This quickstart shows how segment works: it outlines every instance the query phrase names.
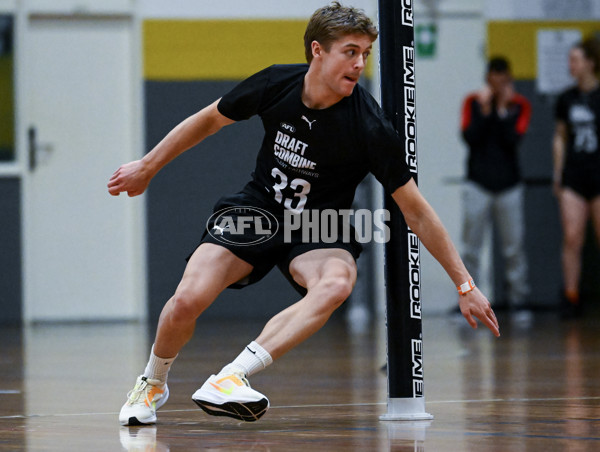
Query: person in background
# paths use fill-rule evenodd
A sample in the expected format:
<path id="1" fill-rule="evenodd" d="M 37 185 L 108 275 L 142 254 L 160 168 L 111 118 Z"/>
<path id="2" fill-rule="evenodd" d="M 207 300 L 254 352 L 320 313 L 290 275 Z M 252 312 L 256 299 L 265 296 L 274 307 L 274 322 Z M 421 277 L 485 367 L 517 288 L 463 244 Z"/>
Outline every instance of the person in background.
<path id="1" fill-rule="evenodd" d="M 522 320 L 531 316 L 525 305 L 528 292 L 527 264 L 524 252 L 524 228 L 523 205 L 524 191 L 518 161 L 518 147 L 529 126 L 531 115 L 531 106 L 526 98 L 515 91 L 509 62 L 503 57 L 493 57 L 488 62 L 485 86 L 478 91 L 469 94 L 463 102 L 461 131 L 468 148 L 467 180 L 464 187 L 463 198 L 464 217 L 463 222 L 463 261 L 475 279 L 479 279 L 481 251 L 485 233 L 490 229 L 493 221 L 499 234 L 505 266 L 505 279 L 508 285 L 507 300 L 510 306 Z"/>
<path id="2" fill-rule="evenodd" d="M 592 40 L 588 40 L 574 45 L 569 54 L 569 69 L 577 84 L 560 95 L 556 103 L 555 114 L 556 122 L 553 145 L 554 175 L 553 173 L 554 192 L 559 202 L 563 232 L 562 259 L 564 292 L 562 298 L 562 314 L 567 317 L 580 316 L 582 312 L 579 289 L 581 270 L 581 255 L 588 218 L 592 218 L 597 238 L 600 240 L 600 155 L 598 141 L 600 126 L 600 91 L 598 73 L 600 66 L 600 55 L 599 42 Z"/>

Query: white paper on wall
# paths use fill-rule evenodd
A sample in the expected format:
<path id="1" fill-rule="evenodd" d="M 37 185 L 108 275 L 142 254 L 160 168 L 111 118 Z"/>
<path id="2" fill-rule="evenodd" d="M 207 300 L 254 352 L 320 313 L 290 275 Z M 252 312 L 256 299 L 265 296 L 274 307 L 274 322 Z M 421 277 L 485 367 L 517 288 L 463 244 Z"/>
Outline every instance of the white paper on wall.
<path id="1" fill-rule="evenodd" d="M 537 91 L 541 94 L 555 94 L 563 90 L 574 83 L 573 79 L 570 75 L 568 65 L 568 54 L 573 45 L 582 40 L 582 35 L 580 31 L 575 29 L 554 29 L 552 30 L 539 30 L 537 34 Z"/>

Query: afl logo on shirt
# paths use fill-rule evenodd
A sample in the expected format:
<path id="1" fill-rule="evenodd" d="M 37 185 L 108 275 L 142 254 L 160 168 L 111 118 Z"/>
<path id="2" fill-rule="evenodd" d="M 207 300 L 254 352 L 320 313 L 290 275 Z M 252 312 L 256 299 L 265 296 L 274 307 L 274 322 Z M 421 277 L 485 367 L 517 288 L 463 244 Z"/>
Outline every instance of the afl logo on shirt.
<path id="1" fill-rule="evenodd" d="M 295 127 L 287 123 L 283 122 L 280 123 L 281 128 L 290 132 L 293 133 L 296 131 Z"/>
<path id="2" fill-rule="evenodd" d="M 212 215 L 207 222 L 207 232 L 217 241 L 228 244 L 246 246 L 259 244 L 267 241 L 274 237 L 279 228 L 278 222 L 274 215 L 264 209 L 248 206 L 242 206 L 240 207 L 231 207 L 219 210 Z"/>

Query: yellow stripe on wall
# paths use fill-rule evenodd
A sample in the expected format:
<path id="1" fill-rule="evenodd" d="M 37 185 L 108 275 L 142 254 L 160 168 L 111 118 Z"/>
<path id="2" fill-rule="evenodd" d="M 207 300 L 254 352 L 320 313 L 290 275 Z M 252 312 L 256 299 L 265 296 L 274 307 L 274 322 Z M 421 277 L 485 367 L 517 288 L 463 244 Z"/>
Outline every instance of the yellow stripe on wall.
<path id="1" fill-rule="evenodd" d="M 567 21 L 559 22 L 549 22 L 493 21 L 488 23 L 487 29 L 488 37 L 487 56 L 503 55 L 511 61 L 512 71 L 516 79 L 531 80 L 537 78 L 537 30 L 552 29 L 576 29 L 581 31 L 584 38 L 600 30 L 598 22 Z"/>
<path id="2" fill-rule="evenodd" d="M 14 124 L 13 120 L 14 116 L 13 91 L 13 56 L 0 56 L 0 119 L 0 148 L 14 148 Z"/>
<path id="3" fill-rule="evenodd" d="M 303 38 L 307 22 L 303 20 L 152 20 L 144 20 L 143 27 L 144 59 L 144 74 L 146 79 L 155 81 L 190 80 L 241 80 L 258 71 L 273 64 L 305 63 Z M 371 64 L 367 64 L 367 76 L 372 72 Z"/>
<path id="4" fill-rule="evenodd" d="M 240 80 L 272 64 L 305 63 L 303 40 L 306 21 L 230 20 L 146 20 L 143 25 L 144 47 L 144 71 L 146 79 L 153 80 Z"/>

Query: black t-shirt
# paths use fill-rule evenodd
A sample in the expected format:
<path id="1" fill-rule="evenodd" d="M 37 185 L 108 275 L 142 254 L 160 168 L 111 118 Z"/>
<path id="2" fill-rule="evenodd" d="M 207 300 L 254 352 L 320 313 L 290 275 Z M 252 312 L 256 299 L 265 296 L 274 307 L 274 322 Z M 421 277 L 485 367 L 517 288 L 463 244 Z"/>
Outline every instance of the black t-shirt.
<path id="1" fill-rule="evenodd" d="M 223 115 L 235 121 L 247 119 L 256 114 L 262 118 L 265 134 L 257 159 L 252 180 L 244 190 L 277 206 L 297 212 L 307 209 L 349 209 L 357 186 L 370 170 L 390 194 L 410 180 L 411 175 L 405 160 L 402 142 L 376 102 L 368 92 L 357 84 L 352 94 L 327 109 L 317 110 L 306 107 L 301 100 L 304 77 L 310 67 L 305 64 L 292 65 L 275 65 L 261 71 L 243 81 L 221 99 L 217 107 Z"/>
<path id="2" fill-rule="evenodd" d="M 598 140 L 600 135 L 600 88 L 585 93 L 574 87 L 561 94 L 557 100 L 555 114 L 556 119 L 564 122 L 567 126 L 567 142 L 565 166 L 587 167 L 591 166 L 600 167 L 600 152 Z"/>

